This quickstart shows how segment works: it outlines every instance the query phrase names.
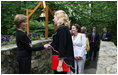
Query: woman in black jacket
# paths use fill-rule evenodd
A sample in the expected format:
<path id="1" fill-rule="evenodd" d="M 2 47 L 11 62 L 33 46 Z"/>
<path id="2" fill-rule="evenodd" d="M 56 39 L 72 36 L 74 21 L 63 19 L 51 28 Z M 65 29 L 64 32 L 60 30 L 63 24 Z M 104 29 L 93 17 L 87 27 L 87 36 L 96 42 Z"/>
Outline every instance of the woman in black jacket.
<path id="1" fill-rule="evenodd" d="M 69 71 L 69 67 L 74 73 L 74 58 L 73 47 L 71 35 L 69 30 L 70 26 L 70 22 L 68 17 L 66 13 L 62 10 L 59 10 L 55 12 L 54 19 L 54 24 L 58 26 L 58 28 L 53 36 L 53 40 L 51 44 L 52 50 L 53 48 L 52 53 L 52 70 L 54 70 L 54 73 L 57 74 L 65 74 Z"/>
<path id="2" fill-rule="evenodd" d="M 27 26 L 27 22 L 26 21 L 27 17 L 25 15 L 19 14 L 17 15 L 16 15 L 14 19 L 14 23 L 16 24 L 17 28 L 16 33 L 16 37 L 17 51 L 17 57 L 19 65 L 19 73 L 22 74 L 29 74 L 31 69 L 31 61 L 32 51 L 39 51 L 45 49 L 43 48 L 47 49 L 49 45 L 47 44 L 43 46 L 37 47 L 32 47 L 31 41 L 30 40 L 26 34 L 25 34 L 24 30 Z"/>

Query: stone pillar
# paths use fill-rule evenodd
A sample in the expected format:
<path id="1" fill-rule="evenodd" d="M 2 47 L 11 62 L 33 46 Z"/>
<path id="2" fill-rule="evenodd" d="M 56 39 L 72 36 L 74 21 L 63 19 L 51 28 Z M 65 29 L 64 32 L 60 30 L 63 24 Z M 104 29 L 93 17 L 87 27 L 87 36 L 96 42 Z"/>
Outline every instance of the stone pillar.
<path id="1" fill-rule="evenodd" d="M 117 74 L 117 49 L 115 45 L 113 45 L 115 44 L 111 42 L 101 41 L 99 53 L 98 58 L 97 67 L 96 74 Z"/>

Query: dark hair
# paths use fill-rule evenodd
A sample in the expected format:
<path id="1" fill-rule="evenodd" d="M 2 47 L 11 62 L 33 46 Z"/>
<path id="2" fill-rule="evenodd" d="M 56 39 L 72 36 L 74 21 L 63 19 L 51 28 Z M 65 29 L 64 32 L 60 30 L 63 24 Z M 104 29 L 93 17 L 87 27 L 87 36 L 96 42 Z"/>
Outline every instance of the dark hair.
<path id="1" fill-rule="evenodd" d="M 74 26 L 75 26 L 79 33 L 80 31 L 81 33 L 81 29 L 80 25 L 76 24 L 71 25 Z"/>

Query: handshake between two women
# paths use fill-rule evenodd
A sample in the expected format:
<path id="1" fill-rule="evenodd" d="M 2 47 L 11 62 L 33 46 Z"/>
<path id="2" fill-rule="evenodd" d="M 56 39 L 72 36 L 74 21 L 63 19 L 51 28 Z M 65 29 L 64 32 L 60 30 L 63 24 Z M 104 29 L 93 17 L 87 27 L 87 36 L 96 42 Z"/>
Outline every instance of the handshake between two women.
<path id="1" fill-rule="evenodd" d="M 49 44 L 45 44 L 44 47 L 46 50 L 50 50 L 51 49 L 51 45 Z"/>

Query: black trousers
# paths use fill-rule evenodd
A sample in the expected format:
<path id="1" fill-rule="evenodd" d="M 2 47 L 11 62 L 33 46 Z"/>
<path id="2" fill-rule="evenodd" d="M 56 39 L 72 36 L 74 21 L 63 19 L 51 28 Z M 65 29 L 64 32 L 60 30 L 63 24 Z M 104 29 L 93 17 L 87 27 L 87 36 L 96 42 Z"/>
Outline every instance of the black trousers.
<path id="1" fill-rule="evenodd" d="M 96 44 L 95 43 L 91 43 L 90 46 L 89 56 L 91 57 L 89 57 L 91 61 L 92 57 L 93 52 L 94 53 L 93 58 L 93 60 L 95 60 L 97 55 L 98 48 Z"/>
<path id="2" fill-rule="evenodd" d="M 54 69 L 54 74 L 66 74 L 68 73 L 64 71 L 62 72 L 58 72 L 55 70 Z"/>
<path id="3" fill-rule="evenodd" d="M 25 58 L 21 57 L 16 58 L 18 59 L 19 67 L 19 73 L 22 74 L 30 74 L 31 68 L 31 57 L 23 57 Z"/>

